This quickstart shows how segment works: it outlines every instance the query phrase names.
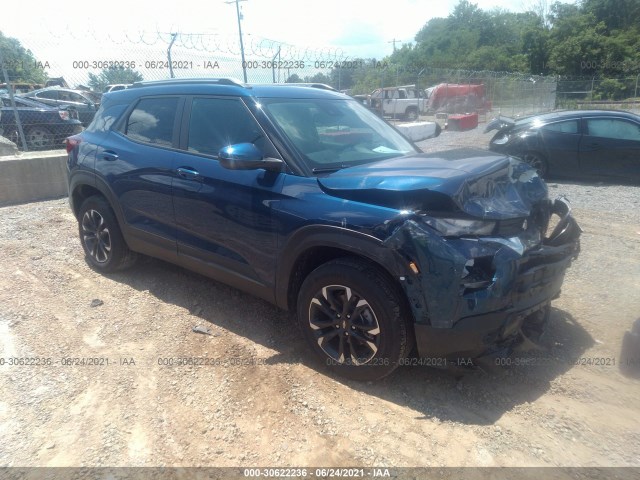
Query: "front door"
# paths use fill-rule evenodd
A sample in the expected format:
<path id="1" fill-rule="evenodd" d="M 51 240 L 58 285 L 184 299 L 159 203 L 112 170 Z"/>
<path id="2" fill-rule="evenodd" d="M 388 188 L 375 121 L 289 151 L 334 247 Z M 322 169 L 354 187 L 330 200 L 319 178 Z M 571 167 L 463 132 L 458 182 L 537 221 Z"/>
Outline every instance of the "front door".
<path id="1" fill-rule="evenodd" d="M 222 167 L 217 159 L 218 152 L 225 146 L 240 143 L 254 143 L 266 156 L 275 157 L 277 153 L 241 99 L 233 97 L 193 97 L 187 101 L 181 146 L 183 151 L 177 154 L 174 166 L 173 198 L 177 230 L 178 254 L 186 261 L 194 261 L 208 265 L 213 276 L 225 276 L 224 281 L 233 285 L 236 281 L 254 283 L 256 287 L 272 291 L 275 266 L 277 230 L 272 214 L 271 202 L 279 197 L 284 174 L 257 170 L 232 170 Z"/>

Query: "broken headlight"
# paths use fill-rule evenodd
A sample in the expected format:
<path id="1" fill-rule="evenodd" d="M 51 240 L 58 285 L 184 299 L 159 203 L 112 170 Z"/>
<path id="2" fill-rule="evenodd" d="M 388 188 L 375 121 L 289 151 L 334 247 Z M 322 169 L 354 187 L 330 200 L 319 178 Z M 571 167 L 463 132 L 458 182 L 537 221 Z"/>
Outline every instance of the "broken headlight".
<path id="1" fill-rule="evenodd" d="M 470 219 L 444 218 L 425 217 L 424 220 L 427 224 L 445 236 L 457 237 L 464 236 L 479 236 L 490 235 L 495 231 L 497 221 L 490 221 Z"/>

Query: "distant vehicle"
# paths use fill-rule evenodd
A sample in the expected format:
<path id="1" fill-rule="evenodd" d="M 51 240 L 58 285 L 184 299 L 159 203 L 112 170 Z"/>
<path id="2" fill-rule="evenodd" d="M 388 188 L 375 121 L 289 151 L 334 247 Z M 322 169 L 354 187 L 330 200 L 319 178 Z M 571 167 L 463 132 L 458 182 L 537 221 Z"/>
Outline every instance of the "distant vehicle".
<path id="1" fill-rule="evenodd" d="M 97 109 L 101 103 L 102 93 L 96 92 L 89 90 L 79 89 L 81 94 L 82 93 L 85 97 L 86 96 L 95 103 Z"/>
<path id="2" fill-rule="evenodd" d="M 12 88 L 14 94 L 25 93 L 32 91 L 36 89 L 40 89 L 44 86 L 40 84 L 27 83 L 21 82 L 10 82 L 9 85 L 6 83 L 0 83 L 0 93 L 9 93 L 9 86 Z"/>
<path id="3" fill-rule="evenodd" d="M 49 87 L 20 94 L 20 96 L 32 99 L 51 106 L 58 107 L 68 106 L 74 108 L 78 113 L 79 119 L 86 128 L 93 118 L 97 109 L 96 103 L 87 92 L 83 91 L 56 87 Z"/>
<path id="4" fill-rule="evenodd" d="M 370 96 L 370 107 L 385 116 L 390 116 L 404 118 L 410 121 L 414 121 L 418 119 L 420 114 L 426 112 L 427 104 L 426 95 L 424 91 L 415 87 L 415 85 L 402 86 L 381 88 L 374 90 Z"/>
<path id="5" fill-rule="evenodd" d="M 63 77 L 53 77 L 55 78 L 50 78 L 46 80 L 44 87 L 48 87 L 57 86 L 64 88 L 71 88 Z"/>
<path id="6" fill-rule="evenodd" d="M 13 97 L 19 114 L 28 148 L 33 149 L 63 148 L 65 137 L 82 132 L 82 124 L 77 118 L 77 112 L 71 109 L 60 109 L 52 107 L 25 98 Z M 22 148 L 22 144 L 20 140 L 14 111 L 12 107 L 9 95 L 3 93 L 0 97 L 0 125 L 4 136 Z"/>
<path id="7" fill-rule="evenodd" d="M 123 90 L 129 88 L 130 84 L 111 84 L 109 85 L 108 85 L 104 88 L 103 93 L 108 93 L 114 91 Z"/>
<path id="8" fill-rule="evenodd" d="M 488 124 L 485 131 L 498 130 L 490 142 L 490 150 L 518 157 L 532 166 L 543 176 L 584 177 L 605 177 L 636 181 L 640 181 L 640 117 L 631 113 L 619 111 L 593 110 L 585 111 L 564 111 L 513 119 L 499 116 Z"/>
<path id="9" fill-rule="evenodd" d="M 491 110 L 491 103 L 485 99 L 485 88 L 483 84 L 456 84 L 442 83 L 429 88 L 425 90 L 425 94 L 428 98 L 427 109 L 430 112 L 462 113 L 469 112 L 482 112 Z"/>

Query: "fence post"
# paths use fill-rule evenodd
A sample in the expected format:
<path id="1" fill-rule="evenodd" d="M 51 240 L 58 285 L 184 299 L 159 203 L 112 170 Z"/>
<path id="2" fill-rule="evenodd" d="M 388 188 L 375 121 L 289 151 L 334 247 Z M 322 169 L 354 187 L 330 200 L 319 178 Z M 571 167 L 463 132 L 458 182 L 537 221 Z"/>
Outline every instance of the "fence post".
<path id="1" fill-rule="evenodd" d="M 10 83 L 7 71 L 6 70 L 3 55 L 0 49 L 0 63 L 2 70 L 3 76 L 6 84 L 10 99 L 10 102 L 13 110 L 16 123 L 20 139 L 23 146 L 23 152 L 28 150 L 20 117 L 19 112 L 16 107 L 13 89 Z"/>
<path id="2" fill-rule="evenodd" d="M 167 50 L 167 54 L 170 73 L 170 78 L 175 78 L 172 66 L 171 49 L 177 37 L 177 33 L 172 33 L 171 36 L 172 37 L 169 45 Z"/>
<path id="3" fill-rule="evenodd" d="M 277 56 L 278 60 L 278 70 L 279 68 L 280 60 L 280 56 L 281 46 L 279 46 L 277 52 L 274 56 L 272 60 L 272 79 L 274 84 L 276 83 L 275 72 L 275 68 L 276 62 L 275 60 Z"/>

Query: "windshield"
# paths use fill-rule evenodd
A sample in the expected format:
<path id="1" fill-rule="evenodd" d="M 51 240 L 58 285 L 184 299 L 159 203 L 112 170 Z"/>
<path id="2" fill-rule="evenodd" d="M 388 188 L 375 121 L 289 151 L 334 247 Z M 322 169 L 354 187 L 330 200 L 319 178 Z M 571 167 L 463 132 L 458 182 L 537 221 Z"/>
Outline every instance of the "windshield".
<path id="1" fill-rule="evenodd" d="M 261 100 L 264 109 L 282 131 L 290 140 L 310 167 L 316 171 L 322 171 L 347 167 L 417 152 L 412 144 L 381 119 L 352 99 L 292 99 L 270 98 Z"/>

